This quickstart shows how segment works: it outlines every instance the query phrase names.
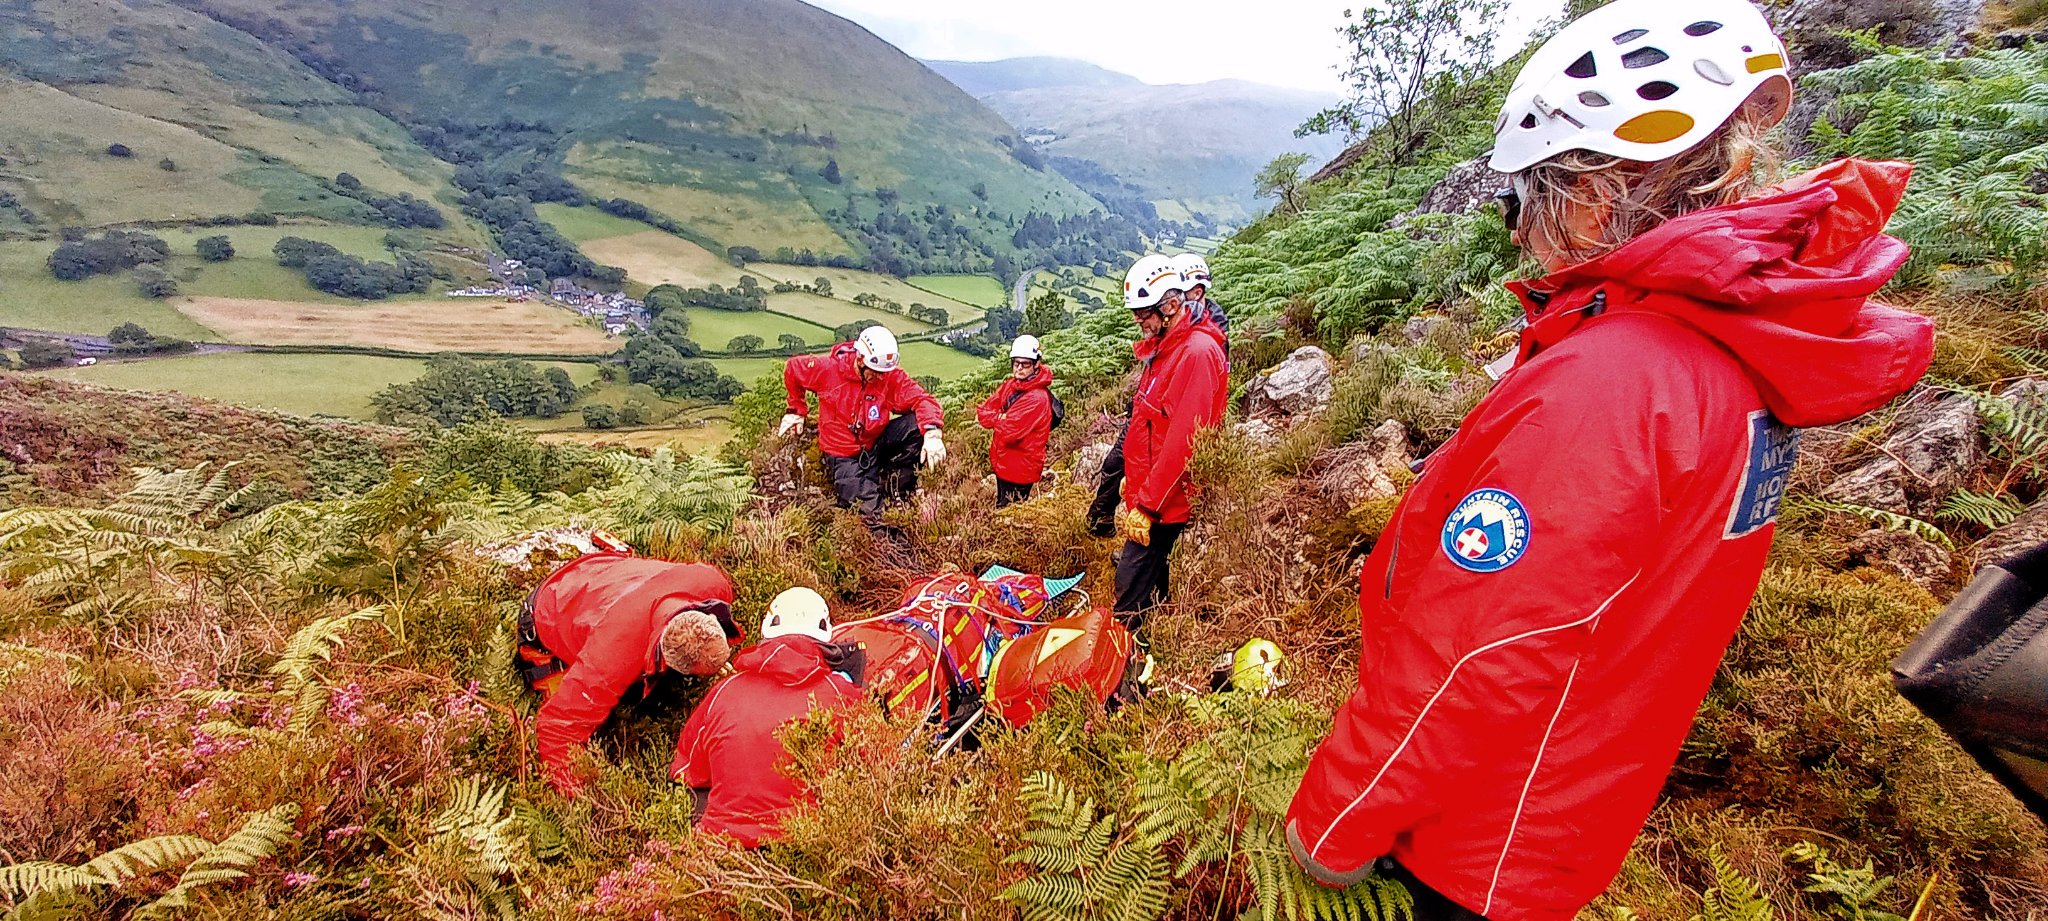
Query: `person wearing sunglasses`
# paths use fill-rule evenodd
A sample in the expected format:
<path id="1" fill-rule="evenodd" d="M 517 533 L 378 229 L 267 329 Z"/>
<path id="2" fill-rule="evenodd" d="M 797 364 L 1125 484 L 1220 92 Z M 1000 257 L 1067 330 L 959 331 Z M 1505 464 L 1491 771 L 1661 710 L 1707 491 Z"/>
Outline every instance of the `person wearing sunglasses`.
<path id="1" fill-rule="evenodd" d="M 1527 315 L 1515 363 L 1413 482 L 1361 570 L 1359 683 L 1315 753 L 1290 806 L 1284 831 L 1297 863 L 1325 885 L 1346 886 L 1377 870 L 1407 884 L 1421 920 L 1567 921 L 1608 887 L 1652 808 L 1761 576 L 1802 427 L 1837 424 L 1882 406 L 1912 386 L 1929 367 L 1934 343 L 1929 319 L 1869 302 L 1909 256 L 1906 245 L 1881 231 L 1904 191 L 1907 164 L 1840 161 L 1770 190 L 1760 180 L 1771 157 L 1765 133 L 1785 116 L 1793 94 L 1784 44 L 1747 0 L 1615 0 L 1560 30 L 1531 56 L 1505 98 L 1490 164 L 1512 178 L 1502 207 L 1516 241 L 1548 274 L 1511 285 Z"/>
<path id="2" fill-rule="evenodd" d="M 1191 516 L 1187 470 L 1197 432 L 1221 422 L 1227 405 L 1227 373 L 1220 330 L 1212 323 L 1196 323 L 1182 298 L 1187 280 L 1166 256 L 1148 255 L 1139 259 L 1127 274 L 1124 298 L 1142 334 L 1133 347 L 1141 369 L 1128 426 L 1122 440 L 1123 473 L 1122 507 L 1116 526 L 1125 543 L 1117 558 L 1114 613 L 1139 638 L 1147 611 L 1169 598 L 1168 557 Z"/>

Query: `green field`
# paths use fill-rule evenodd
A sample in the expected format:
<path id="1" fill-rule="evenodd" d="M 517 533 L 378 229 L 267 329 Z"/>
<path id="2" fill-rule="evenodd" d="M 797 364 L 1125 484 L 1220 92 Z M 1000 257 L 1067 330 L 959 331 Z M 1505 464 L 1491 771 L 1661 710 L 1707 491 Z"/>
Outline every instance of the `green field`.
<path id="1" fill-rule="evenodd" d="M 196 242 L 202 237 L 227 236 L 236 251 L 237 259 L 248 258 L 274 263 L 273 248 L 280 238 L 292 236 L 328 243 L 345 253 L 367 260 L 392 261 L 392 256 L 382 243 L 389 230 L 383 227 L 346 225 L 285 224 L 274 226 L 237 226 L 210 228 L 175 228 L 144 231 L 169 242 L 173 256 L 196 255 Z"/>
<path id="2" fill-rule="evenodd" d="M 574 207 L 557 203 L 543 203 L 535 206 L 539 216 L 572 242 L 579 243 L 638 233 L 652 229 L 646 224 L 613 215 L 596 208 L 587 206 Z"/>
<path id="3" fill-rule="evenodd" d="M 323 414 L 369 420 L 372 416 L 370 398 L 384 387 L 414 379 L 424 372 L 425 360 L 346 355 L 217 353 L 170 358 L 108 363 L 43 372 L 67 380 L 123 389 L 175 392 L 252 407 L 308 415 Z M 579 385 L 597 378 L 597 367 L 590 364 L 563 363 Z"/>
<path id="4" fill-rule="evenodd" d="M 970 372 L 980 367 L 984 360 L 964 352 L 932 342 L 911 342 L 902 344 L 901 367 L 914 377 L 936 376 L 942 379 L 950 379 Z"/>
<path id="5" fill-rule="evenodd" d="M 979 275 L 919 275 L 904 279 L 907 283 L 917 288 L 943 296 L 956 301 L 985 308 L 1008 306 L 1011 296 L 1010 288 L 994 277 Z"/>
<path id="6" fill-rule="evenodd" d="M 829 329 L 860 320 L 874 320 L 899 333 L 923 332 L 931 328 L 929 324 L 913 321 L 904 316 L 889 313 L 880 309 L 864 307 L 836 298 L 829 298 L 802 292 L 769 295 L 768 303 L 771 310 L 801 318 Z"/>
<path id="7" fill-rule="evenodd" d="M 1186 250 L 1206 256 L 1212 253 L 1220 244 L 1218 240 L 1196 237 L 1184 238 L 1183 245 Z"/>
<path id="8" fill-rule="evenodd" d="M 831 297 L 850 304 L 852 298 L 863 293 L 870 293 L 906 305 L 921 303 L 931 307 L 943 307 L 949 311 L 949 323 L 955 324 L 981 318 L 985 310 L 948 297 L 914 287 L 903 280 L 880 274 L 857 270 L 764 263 L 749 263 L 746 271 L 770 279 L 808 285 L 821 276 L 832 284 Z M 890 315 L 884 313 L 875 313 L 877 320 Z"/>
<path id="9" fill-rule="evenodd" d="M 749 334 L 761 336 L 765 348 L 776 348 L 779 336 L 786 333 L 802 337 L 809 346 L 831 345 L 832 332 L 830 328 L 765 311 L 740 312 L 698 308 L 687 308 L 690 324 L 689 337 L 711 352 L 725 351 L 728 341 L 738 336 Z"/>
<path id="10" fill-rule="evenodd" d="M 47 242 L 0 242 L 0 325 L 102 336 L 121 323 L 136 322 L 158 335 L 192 339 L 211 339 L 214 333 L 185 317 L 166 301 L 144 297 L 128 273 L 98 276 L 78 281 L 60 281 L 49 274 L 46 261 L 55 244 Z"/>

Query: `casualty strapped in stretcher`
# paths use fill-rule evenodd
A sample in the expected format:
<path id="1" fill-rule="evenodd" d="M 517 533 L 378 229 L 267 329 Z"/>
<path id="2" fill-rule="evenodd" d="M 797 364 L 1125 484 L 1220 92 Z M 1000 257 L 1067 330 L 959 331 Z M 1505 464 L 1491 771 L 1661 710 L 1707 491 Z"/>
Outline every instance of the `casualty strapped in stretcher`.
<path id="1" fill-rule="evenodd" d="M 840 624 L 833 631 L 834 643 L 856 643 L 865 655 L 864 687 L 893 715 L 917 715 L 955 726 L 983 706 L 1011 722 L 1024 723 L 1048 702 L 1055 688 L 1063 686 L 1084 690 L 1106 703 L 1123 683 L 1136 645 L 1128 632 L 1104 611 L 1090 608 L 1076 616 L 1050 620 L 1054 601 L 1073 589 L 1081 577 L 1051 580 L 997 566 L 977 577 L 958 572 L 935 575 L 909 585 L 895 610 L 871 619 Z"/>

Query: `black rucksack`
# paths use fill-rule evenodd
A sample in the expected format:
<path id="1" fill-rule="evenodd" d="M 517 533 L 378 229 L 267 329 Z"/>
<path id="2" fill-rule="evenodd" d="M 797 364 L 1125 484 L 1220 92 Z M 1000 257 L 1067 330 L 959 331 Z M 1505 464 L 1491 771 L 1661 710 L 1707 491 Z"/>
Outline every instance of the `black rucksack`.
<path id="1" fill-rule="evenodd" d="M 1050 428 L 1056 429 L 1063 423 L 1066 412 L 1063 402 L 1048 390 L 1048 396 L 1050 400 L 1051 421 Z M 1004 402 L 1003 411 L 1007 412 L 1017 399 L 1025 392 L 1021 390 L 1013 390 L 1012 394 Z"/>

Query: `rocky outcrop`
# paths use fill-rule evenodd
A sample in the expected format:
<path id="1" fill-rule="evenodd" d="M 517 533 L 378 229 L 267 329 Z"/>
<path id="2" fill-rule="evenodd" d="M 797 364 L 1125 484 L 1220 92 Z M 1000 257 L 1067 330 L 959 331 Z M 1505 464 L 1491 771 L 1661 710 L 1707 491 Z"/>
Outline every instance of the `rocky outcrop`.
<path id="1" fill-rule="evenodd" d="M 1071 469 L 1072 480 L 1085 488 L 1092 490 L 1100 484 L 1102 477 L 1102 465 L 1113 446 L 1112 442 L 1105 441 L 1091 443 L 1083 446 L 1077 451 Z"/>
<path id="2" fill-rule="evenodd" d="M 1865 506 L 1922 517 L 1933 514 L 1943 502 L 1982 468 L 1986 457 L 1980 440 L 1981 423 L 1974 400 L 1958 395 L 1925 402 L 1904 412 L 1892 435 L 1883 442 L 1878 456 L 1830 484 L 1820 494 L 1827 500 Z"/>
<path id="3" fill-rule="evenodd" d="M 1953 558 L 1947 550 L 1912 534 L 1884 529 L 1873 529 L 1853 539 L 1848 546 L 1849 562 L 1891 573 L 1918 585 L 1931 593 L 1948 581 L 1953 571 Z"/>
<path id="4" fill-rule="evenodd" d="M 2034 504 L 2009 523 L 1995 530 L 1977 545 L 1974 562 L 1980 567 L 2004 562 L 2021 553 L 2048 542 L 2048 499 Z"/>
<path id="5" fill-rule="evenodd" d="M 1390 419 L 1383 422 L 1362 441 L 1330 449 L 1318 457 L 1312 469 L 1311 481 L 1317 493 L 1324 499 L 1344 508 L 1350 508 L 1369 501 L 1395 497 L 1410 477 L 1409 468 L 1413 460 L 1407 430 L 1402 422 Z"/>
<path id="6" fill-rule="evenodd" d="M 1296 350 L 1280 363 L 1253 382 L 1248 390 L 1248 408 L 1251 416 L 1264 418 L 1283 417 L 1291 420 L 1315 414 L 1327 406 L 1333 392 L 1334 365 L 1330 355 L 1319 347 L 1305 346 Z"/>
<path id="7" fill-rule="evenodd" d="M 1419 205 L 1411 214 L 1441 213 L 1464 214 L 1489 204 L 1496 195 L 1508 187 L 1509 181 L 1507 174 L 1496 172 L 1487 165 L 1487 158 L 1483 156 L 1453 166 L 1446 175 L 1423 196 Z"/>

